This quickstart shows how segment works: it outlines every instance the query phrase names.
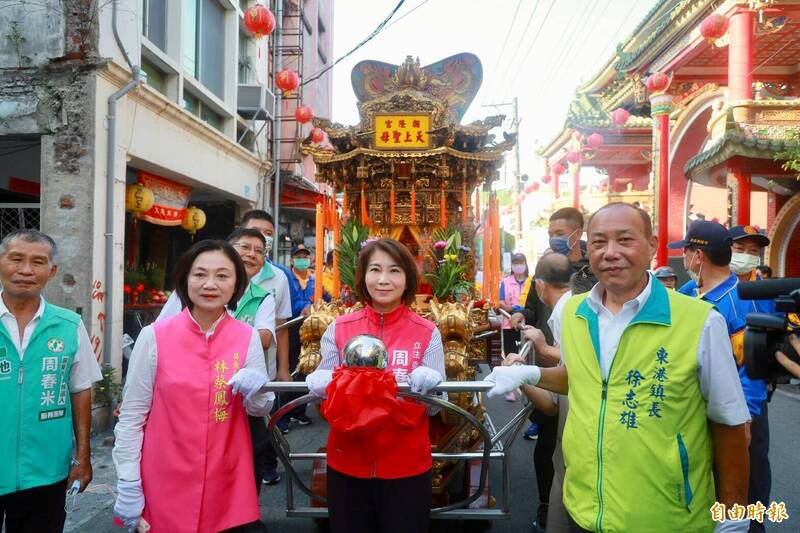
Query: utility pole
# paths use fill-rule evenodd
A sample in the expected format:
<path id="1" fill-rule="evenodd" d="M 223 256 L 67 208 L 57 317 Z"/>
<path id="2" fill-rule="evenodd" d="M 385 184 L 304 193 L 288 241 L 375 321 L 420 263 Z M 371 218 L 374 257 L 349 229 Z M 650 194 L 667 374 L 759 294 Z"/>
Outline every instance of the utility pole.
<path id="1" fill-rule="evenodd" d="M 512 110 L 511 123 L 511 129 L 516 138 L 514 149 L 513 189 L 514 193 L 512 201 L 516 204 L 516 199 L 522 194 L 519 143 L 519 127 L 518 98 L 515 96 L 511 102 L 504 102 L 484 105 L 481 107 L 493 107 L 497 108 L 511 106 Z M 522 241 L 522 207 L 520 203 L 519 205 L 514 205 L 515 218 L 516 242 Z"/>

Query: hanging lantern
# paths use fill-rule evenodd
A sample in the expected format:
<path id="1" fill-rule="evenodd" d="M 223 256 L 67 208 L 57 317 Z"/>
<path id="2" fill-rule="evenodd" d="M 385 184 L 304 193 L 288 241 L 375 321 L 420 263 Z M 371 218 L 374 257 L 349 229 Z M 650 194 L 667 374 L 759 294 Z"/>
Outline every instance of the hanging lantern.
<path id="1" fill-rule="evenodd" d="M 717 14 L 712 14 L 705 18 L 700 25 L 700 34 L 713 45 L 717 40 L 724 36 L 728 29 L 729 25 L 729 20 L 727 17 Z"/>
<path id="2" fill-rule="evenodd" d="M 646 83 L 648 90 L 652 93 L 658 93 L 665 92 L 669 86 L 671 82 L 671 78 L 662 72 L 655 72 L 647 78 Z"/>
<path id="3" fill-rule="evenodd" d="M 581 158 L 581 155 L 579 151 L 571 151 L 567 153 L 566 158 L 567 161 L 572 164 L 576 164 L 580 162 Z"/>
<path id="4" fill-rule="evenodd" d="M 126 200 L 125 207 L 126 211 L 133 213 L 134 218 L 139 218 L 141 214 L 151 209 L 154 204 L 155 200 L 153 191 L 140 183 L 137 183 L 126 187 Z"/>
<path id="5" fill-rule="evenodd" d="M 276 22 L 274 15 L 268 8 L 260 4 L 256 4 L 244 11 L 244 22 L 246 29 L 258 39 L 271 34 L 275 28 Z"/>
<path id="6" fill-rule="evenodd" d="M 275 81 L 276 86 L 283 91 L 284 96 L 287 96 L 299 86 L 299 76 L 294 70 L 286 68 L 277 73 Z"/>
<path id="7" fill-rule="evenodd" d="M 598 133 L 594 133 L 589 135 L 587 139 L 587 146 L 593 150 L 596 150 L 604 144 L 604 139 L 602 135 Z"/>
<path id="8" fill-rule="evenodd" d="M 182 228 L 187 231 L 193 236 L 196 232 L 204 227 L 206 223 L 206 214 L 200 209 L 190 205 L 186 210 L 181 225 Z"/>
<path id="9" fill-rule="evenodd" d="M 622 108 L 616 108 L 610 115 L 612 124 L 618 127 L 625 125 L 629 118 L 630 114 L 626 109 Z"/>
<path id="10" fill-rule="evenodd" d="M 316 144 L 318 144 L 324 141 L 325 137 L 324 131 L 320 128 L 313 128 L 310 133 L 311 141 Z"/>
<path id="11" fill-rule="evenodd" d="M 534 182 L 529 186 L 531 190 L 531 192 L 533 192 L 538 191 L 540 188 L 540 183 L 538 182 Z"/>
<path id="12" fill-rule="evenodd" d="M 535 182 L 526 186 L 524 190 L 525 193 L 528 194 L 534 191 L 533 186 L 535 183 Z"/>
<path id="13" fill-rule="evenodd" d="M 550 183 L 552 179 L 550 175 L 548 173 L 541 178 L 541 182 L 545 184 L 549 184 Z"/>
<path id="14" fill-rule="evenodd" d="M 552 166 L 552 172 L 554 176 L 559 176 L 565 173 L 566 168 L 560 163 L 557 163 Z"/>
<path id="15" fill-rule="evenodd" d="M 313 117 L 313 110 L 308 106 L 303 105 L 297 107 L 294 114 L 297 121 L 301 124 L 305 124 L 311 121 Z"/>

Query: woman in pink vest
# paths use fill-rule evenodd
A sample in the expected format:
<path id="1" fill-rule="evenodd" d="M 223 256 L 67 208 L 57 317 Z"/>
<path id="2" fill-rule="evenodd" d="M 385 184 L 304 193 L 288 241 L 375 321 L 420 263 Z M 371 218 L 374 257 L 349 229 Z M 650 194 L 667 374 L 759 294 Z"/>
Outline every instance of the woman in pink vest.
<path id="1" fill-rule="evenodd" d="M 327 499 L 331 532 L 423 533 L 428 531 L 429 513 L 432 501 L 431 484 L 431 451 L 426 410 L 421 410 L 413 422 L 375 431 L 381 435 L 370 435 L 370 442 L 382 442 L 381 450 L 366 446 L 364 440 L 332 427 L 327 444 Z M 378 239 L 367 243 L 360 252 L 356 276 L 356 295 L 367 306 L 359 311 L 338 317 L 328 328 L 321 340 L 323 359 L 318 369 L 307 377 L 306 381 L 312 393 L 324 398 L 334 370 L 342 364 L 342 349 L 354 335 L 371 334 L 381 338 L 388 351 L 386 372 L 392 373 L 397 382 L 408 382 L 413 391 L 425 394 L 445 378 L 444 355 L 440 333 L 433 323 L 418 316 L 408 306 L 414 300 L 419 278 L 417 267 L 411 254 L 403 244 L 393 239 Z M 419 409 L 418 404 L 408 402 L 408 410 Z"/>
<path id="2" fill-rule="evenodd" d="M 526 257 L 523 253 L 514 253 L 511 259 L 511 274 L 502 279 L 499 291 L 500 303 L 500 308 L 510 314 L 521 311 L 525 304 L 520 297 L 529 290 L 529 272 Z M 517 344 L 520 340 L 520 332 L 512 328 L 508 318 L 503 318 L 503 349 L 506 354 L 518 352 Z"/>
<path id="3" fill-rule="evenodd" d="M 141 521 L 149 524 L 151 533 L 218 532 L 258 521 L 260 516 L 253 476 L 252 452 L 247 415 L 267 416 L 275 394 L 260 389 L 269 381 L 259 335 L 252 327 L 231 317 L 225 307 L 234 308 L 247 287 L 248 279 L 239 254 L 225 241 L 205 240 L 195 244 L 179 259 L 175 275 L 175 289 L 184 307 L 181 313 L 142 329 L 131 356 L 120 415 L 115 430 L 116 439 L 113 457 L 118 476 L 118 495 L 114 508 L 115 517 L 130 529 Z"/>

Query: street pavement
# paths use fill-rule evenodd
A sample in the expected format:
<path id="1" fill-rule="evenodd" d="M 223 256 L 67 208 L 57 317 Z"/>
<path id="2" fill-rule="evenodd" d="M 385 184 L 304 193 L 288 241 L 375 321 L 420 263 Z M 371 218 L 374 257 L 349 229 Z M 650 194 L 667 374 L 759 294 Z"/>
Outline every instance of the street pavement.
<path id="1" fill-rule="evenodd" d="M 798 418 L 800 407 L 800 393 L 796 386 L 776 392 L 769 410 L 771 432 L 770 453 L 773 475 L 772 500 L 785 503 L 790 518 L 780 524 L 767 523 L 766 531 L 800 531 L 800 456 L 797 445 L 800 441 L 800 422 Z M 65 532 L 120 533 L 121 529 L 112 525 L 112 510 L 116 480 L 111 455 L 113 437 L 109 434 L 93 438 L 94 480 L 86 492 L 78 497 L 76 510 L 69 514 Z M 532 458 L 535 442 L 524 440 L 520 434 L 512 446 L 511 507 L 512 511 L 510 519 L 495 522 L 492 530 L 498 532 L 527 532 L 534 518 L 538 497 Z M 319 531 L 310 519 L 286 517 L 286 477 L 280 469 L 284 478 L 276 485 L 263 488 L 260 499 L 262 519 L 267 525 L 269 533 L 309 533 Z M 325 423 L 321 420 L 313 407 L 308 407 L 308 413 L 315 421 L 309 426 L 292 425 L 287 438 L 293 451 L 315 451 L 324 444 L 327 432 Z M 508 402 L 501 398 L 494 398 L 486 404 L 496 427 L 500 427 L 522 407 L 521 402 Z M 449 521 L 435 521 L 432 532 L 462 531 L 464 525 Z M 499 467 L 491 471 L 492 488 L 500 506 L 501 473 Z M 307 483 L 310 478 L 311 462 L 299 463 L 296 470 Z M 307 506 L 308 498 L 295 489 L 295 506 Z"/>

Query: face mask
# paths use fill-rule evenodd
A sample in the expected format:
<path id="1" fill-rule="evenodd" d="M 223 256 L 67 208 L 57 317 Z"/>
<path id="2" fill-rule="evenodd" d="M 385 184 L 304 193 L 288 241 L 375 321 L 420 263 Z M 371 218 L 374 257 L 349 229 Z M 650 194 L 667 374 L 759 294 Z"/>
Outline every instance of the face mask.
<path id="1" fill-rule="evenodd" d="M 569 236 L 565 237 L 553 237 L 549 239 L 550 248 L 554 253 L 558 253 L 564 255 L 568 255 L 574 247 L 574 245 L 570 246 L 569 241 L 572 237 L 572 236 L 576 234 L 578 230 L 574 230 Z"/>
<path id="2" fill-rule="evenodd" d="M 736 275 L 742 275 L 750 273 L 759 265 L 760 261 L 759 257 L 757 256 L 739 252 L 733 252 L 730 264 L 730 268 Z"/>
<path id="3" fill-rule="evenodd" d="M 527 266 L 524 264 L 512 264 L 511 269 L 514 274 L 519 275 L 523 274 L 527 271 Z"/>
<path id="4" fill-rule="evenodd" d="M 306 258 L 298 258 L 293 261 L 293 265 L 296 270 L 303 271 L 308 269 L 310 265 L 310 259 Z"/>
<path id="5" fill-rule="evenodd" d="M 690 262 L 689 268 L 687 269 L 687 273 L 692 280 L 699 286 L 701 286 L 700 276 L 702 271 L 702 264 L 696 273 L 692 270 L 698 251 L 695 251 Z"/>
<path id="6" fill-rule="evenodd" d="M 539 283 L 535 282 L 534 283 L 534 290 L 538 299 L 542 302 L 544 303 L 543 296 L 543 291 L 539 291 Z"/>
<path id="7" fill-rule="evenodd" d="M 272 236 L 264 236 L 265 242 L 265 248 L 268 253 L 271 250 L 273 245 L 274 239 Z"/>

